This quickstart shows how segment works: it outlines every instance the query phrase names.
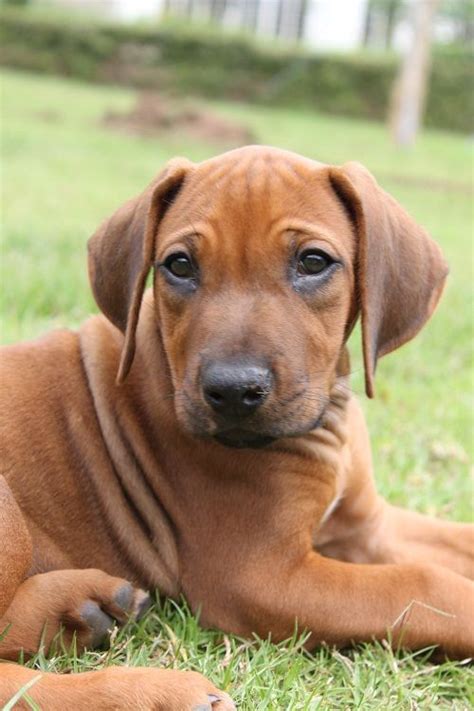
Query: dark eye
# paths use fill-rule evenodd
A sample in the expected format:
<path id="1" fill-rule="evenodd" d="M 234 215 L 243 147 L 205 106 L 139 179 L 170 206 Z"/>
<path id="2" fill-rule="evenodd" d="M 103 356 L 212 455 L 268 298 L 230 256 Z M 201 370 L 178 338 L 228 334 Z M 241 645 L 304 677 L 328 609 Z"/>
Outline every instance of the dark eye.
<path id="1" fill-rule="evenodd" d="M 176 277 L 183 279 L 192 279 L 195 275 L 195 269 L 189 257 L 183 253 L 177 253 L 169 256 L 164 263 L 164 267 Z"/>
<path id="2" fill-rule="evenodd" d="M 309 250 L 304 252 L 299 256 L 297 268 L 300 274 L 309 275 L 315 275 L 319 274 L 328 268 L 335 261 L 327 254 L 320 250 Z"/>

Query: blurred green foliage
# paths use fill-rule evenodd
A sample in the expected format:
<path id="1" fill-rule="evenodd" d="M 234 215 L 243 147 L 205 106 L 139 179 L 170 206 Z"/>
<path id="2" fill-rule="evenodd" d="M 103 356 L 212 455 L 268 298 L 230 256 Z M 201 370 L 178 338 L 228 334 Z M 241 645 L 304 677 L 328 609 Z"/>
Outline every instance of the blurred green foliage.
<path id="1" fill-rule="evenodd" d="M 1 0 L 0 5 L 6 6 L 21 7 L 22 7 L 26 6 L 30 4 L 30 0 Z"/>
<path id="2" fill-rule="evenodd" d="M 294 47 L 257 43 L 246 37 L 219 33 L 208 28 L 170 25 L 151 26 L 107 25 L 73 15 L 71 19 L 25 11 L 3 9 L 0 33 L 1 63 L 8 66 L 75 77 L 96 82 L 106 82 L 203 96 L 209 98 L 235 99 L 284 106 L 297 106 L 345 116 L 381 120 L 386 118 L 394 78 L 397 71 L 398 58 L 391 54 L 316 54 Z M 436 51 L 427 103 L 425 125 L 459 131 L 471 131 L 474 106 L 472 69 L 473 51 L 461 46 Z"/>

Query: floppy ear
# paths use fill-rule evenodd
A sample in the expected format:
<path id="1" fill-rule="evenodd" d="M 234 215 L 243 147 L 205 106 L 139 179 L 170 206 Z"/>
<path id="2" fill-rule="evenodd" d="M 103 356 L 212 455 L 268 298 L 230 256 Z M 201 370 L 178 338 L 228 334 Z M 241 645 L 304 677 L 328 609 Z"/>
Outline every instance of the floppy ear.
<path id="1" fill-rule="evenodd" d="M 184 159 L 178 158 L 169 162 L 165 168 L 139 196 L 127 202 L 102 224 L 88 242 L 88 260 L 90 281 L 97 304 L 110 321 L 124 333 L 125 337 L 117 379 L 120 384 L 127 376 L 133 360 L 135 349 L 135 335 L 141 303 L 148 275 L 153 265 L 154 247 L 160 220 L 176 195 L 193 164 Z"/>
<path id="2" fill-rule="evenodd" d="M 431 315 L 439 300 L 448 271 L 447 265 L 439 248 L 421 227 L 417 225 L 394 199 L 379 187 L 370 173 L 360 164 L 352 162 L 338 168 L 330 168 L 330 179 L 335 190 L 347 208 L 355 225 L 358 243 L 356 263 L 356 286 L 362 325 L 362 339 L 365 373 L 366 393 L 371 398 L 374 394 L 374 375 L 378 358 L 396 349 L 415 336 Z"/>

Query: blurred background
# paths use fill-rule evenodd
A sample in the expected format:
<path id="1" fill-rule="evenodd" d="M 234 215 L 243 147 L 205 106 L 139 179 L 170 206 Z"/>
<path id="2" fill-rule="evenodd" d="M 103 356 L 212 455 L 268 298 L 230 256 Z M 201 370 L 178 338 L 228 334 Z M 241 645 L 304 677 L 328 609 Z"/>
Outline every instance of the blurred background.
<path id="1" fill-rule="evenodd" d="M 55 326 L 75 327 L 96 309 L 89 289 L 86 265 L 86 241 L 100 222 L 122 202 L 141 191 L 170 157 L 180 154 L 196 161 L 246 143 L 269 143 L 332 164 L 359 159 L 441 245 L 452 267 L 447 291 L 432 321 L 412 343 L 380 362 L 376 401 L 366 405 L 381 488 L 395 501 L 435 513 L 465 518 L 471 515 L 472 483 L 469 474 L 473 440 L 472 411 L 472 180 L 473 58 L 474 6 L 472 0 L 54 0 L 2 0 L 0 29 L 2 161 L 1 337 L 4 343 L 34 337 Z M 357 333 L 352 341 L 354 390 L 363 397 L 363 382 Z"/>
<path id="2" fill-rule="evenodd" d="M 427 126 L 466 132 L 471 131 L 474 102 L 472 78 L 472 57 L 474 30 L 474 0 L 3 0 L 2 63 L 10 66 L 85 79 L 184 94 L 306 107 L 332 114 L 383 120 L 390 116 L 395 139 L 401 144 L 413 144 L 422 115 Z M 410 122 L 410 130 L 403 133 L 396 127 L 404 120 Z"/>

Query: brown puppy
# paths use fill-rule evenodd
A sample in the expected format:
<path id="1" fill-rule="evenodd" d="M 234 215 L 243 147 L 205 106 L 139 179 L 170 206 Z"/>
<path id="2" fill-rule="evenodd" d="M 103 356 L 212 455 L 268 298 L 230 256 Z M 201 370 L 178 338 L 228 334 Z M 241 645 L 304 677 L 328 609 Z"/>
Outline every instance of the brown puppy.
<path id="1" fill-rule="evenodd" d="M 173 596 L 183 593 L 205 624 L 243 635 L 258 634 L 280 640 L 292 634 L 296 620 L 311 631 L 310 646 L 387 638 L 412 649 L 435 644 L 454 658 L 474 653 L 472 617 L 474 564 L 472 527 L 432 519 L 391 507 L 376 494 L 372 476 L 369 445 L 362 414 L 348 387 L 348 359 L 345 344 L 357 319 L 361 316 L 367 393 L 372 396 L 376 360 L 413 337 L 428 319 L 441 295 L 447 269 L 439 249 L 360 164 L 330 167 L 284 151 L 263 147 L 246 147 L 196 165 L 181 159 L 173 160 L 144 193 L 118 210 L 90 240 L 90 273 L 95 296 L 104 315 L 89 319 L 77 333 L 59 331 L 32 343 L 5 348 L 2 361 L 4 473 L 0 514 L 0 629 L 10 626 L 0 645 L 0 656 L 15 659 L 20 651 L 35 652 L 46 622 L 46 644 L 65 624 L 66 641 L 74 630 L 81 646 L 100 642 L 113 620 L 137 613 L 147 602 L 145 594 L 126 582 Z M 80 710 L 100 693 L 104 708 L 189 708 L 200 703 L 226 710 L 231 702 L 200 676 L 150 670 L 110 669 L 98 673 L 65 677 L 45 675 L 28 693 L 49 709 L 67 700 Z M 4 664 L 0 669 L 0 696 L 12 694 L 38 672 Z M 153 269 L 153 290 L 143 297 L 148 273 Z"/>

